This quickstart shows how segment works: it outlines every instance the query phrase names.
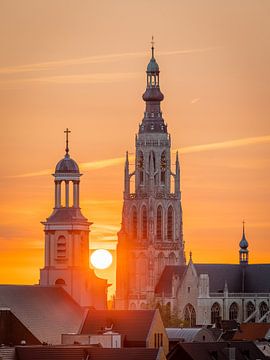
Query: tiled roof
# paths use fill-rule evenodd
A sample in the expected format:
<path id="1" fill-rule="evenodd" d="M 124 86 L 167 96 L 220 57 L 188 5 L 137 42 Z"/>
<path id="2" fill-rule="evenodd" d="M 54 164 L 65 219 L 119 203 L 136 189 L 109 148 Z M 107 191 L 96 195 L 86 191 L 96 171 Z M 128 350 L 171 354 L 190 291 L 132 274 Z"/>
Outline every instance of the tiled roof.
<path id="1" fill-rule="evenodd" d="M 87 222 L 87 220 L 82 214 L 80 208 L 67 208 L 63 207 L 61 208 L 56 208 L 52 213 L 47 219 L 48 224 L 49 223 L 68 223 L 73 222 L 71 223 L 77 222 L 81 223 L 82 222 Z"/>
<path id="2" fill-rule="evenodd" d="M 227 282 L 229 293 L 238 293 L 242 292 L 242 267 L 238 264 L 198 264 L 194 263 L 195 268 L 198 275 L 203 274 L 208 274 L 209 278 L 210 292 L 223 292 L 224 290 L 225 282 Z M 270 293 L 270 264 L 250 264 L 245 267 L 245 278 L 244 291 L 250 293 Z M 156 294 L 165 294 L 165 296 L 171 294 L 172 290 L 172 276 L 175 274 L 183 278 L 187 265 L 170 265 L 165 267 L 163 272 L 155 289 Z"/>
<path id="3" fill-rule="evenodd" d="M 107 327 L 113 326 L 112 330 L 121 334 L 125 342 L 124 346 L 131 346 L 136 344 L 136 346 L 144 346 L 148 334 L 155 314 L 155 310 L 89 310 L 81 330 L 80 334 L 97 334 L 104 330 L 106 326 Z"/>
<path id="4" fill-rule="evenodd" d="M 253 341 L 262 339 L 266 338 L 270 339 L 270 323 L 244 323 L 240 325 L 240 329 L 236 332 L 233 338 L 233 340 L 253 340 Z"/>
<path id="5" fill-rule="evenodd" d="M 174 275 L 178 275 L 181 279 L 187 267 L 186 265 L 176 265 L 178 266 L 172 265 L 166 265 L 164 269 L 158 282 L 155 289 L 155 293 L 158 294 L 163 294 L 161 293 L 168 294 L 168 295 L 172 293 L 172 279 Z"/>
<path id="6" fill-rule="evenodd" d="M 203 274 L 209 274 L 209 280 L 210 292 L 223 292 L 226 281 L 227 283 L 229 292 L 241 292 L 242 286 L 242 272 L 240 266 L 236 264 L 194 264 L 196 270 L 198 275 Z"/>
<path id="7" fill-rule="evenodd" d="M 196 360 L 214 360 L 212 359 L 226 360 L 230 358 L 229 355 L 230 348 L 235 348 L 235 359 L 239 360 L 256 359 L 265 360 L 266 358 L 253 342 L 229 342 L 223 341 L 225 342 L 213 342 L 205 343 L 201 342 L 199 343 L 195 342 L 191 343 L 178 343 L 170 352 L 167 356 L 167 360 L 177 360 L 181 359 Z"/>
<path id="8" fill-rule="evenodd" d="M 61 334 L 73 332 L 77 332 L 82 322 L 84 311 L 61 287 L 53 286 L 49 287 L 25 285 L 0 285 L 0 306 L 5 306 L 11 309 L 14 314 L 30 331 L 41 342 L 47 342 L 53 344 L 61 344 Z"/>
<path id="9" fill-rule="evenodd" d="M 210 292 L 218 292 L 224 290 L 225 281 L 227 281 L 228 288 L 229 292 L 242 292 L 242 269 L 240 265 L 234 264 L 194 264 L 195 267 L 198 274 L 208 274 L 209 278 Z M 245 278 L 244 291 L 250 293 L 265 293 L 270 292 L 270 264 L 250 264 L 245 267 Z"/>
<path id="10" fill-rule="evenodd" d="M 89 360 L 128 360 L 154 360 L 158 359 L 159 349 L 139 348 L 99 348 L 80 346 L 43 346 L 31 347 L 27 346 L 21 347 L 21 346 L 16 348 L 17 360 L 59 360 L 86 360 L 88 355 Z"/>

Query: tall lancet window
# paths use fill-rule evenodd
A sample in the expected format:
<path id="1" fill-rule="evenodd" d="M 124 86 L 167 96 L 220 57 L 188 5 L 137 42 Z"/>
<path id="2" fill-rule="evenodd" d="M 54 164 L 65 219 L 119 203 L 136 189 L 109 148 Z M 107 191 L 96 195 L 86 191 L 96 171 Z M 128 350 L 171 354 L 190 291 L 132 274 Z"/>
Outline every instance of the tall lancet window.
<path id="1" fill-rule="evenodd" d="M 137 166 L 139 178 L 139 184 L 142 185 L 143 185 L 144 179 L 144 171 L 143 173 L 144 167 L 144 160 L 143 153 L 140 151 L 139 150 L 137 162 Z"/>
<path id="2" fill-rule="evenodd" d="M 133 207 L 132 212 L 132 235 L 135 240 L 137 237 L 137 211 L 135 207 Z"/>
<path id="3" fill-rule="evenodd" d="M 162 240 L 162 234 L 163 220 L 162 207 L 160 206 L 158 206 L 157 211 L 157 226 L 156 230 L 157 240 Z"/>
<path id="4" fill-rule="evenodd" d="M 167 239 L 169 240 L 173 240 L 173 222 L 174 212 L 172 206 L 169 206 L 168 210 L 167 219 Z"/>
<path id="5" fill-rule="evenodd" d="M 165 183 L 165 177 L 167 164 L 166 160 L 166 156 L 165 151 L 164 151 L 161 156 L 160 168 L 161 172 L 161 176 L 160 181 L 161 179 L 161 184 L 164 185 Z"/>
<path id="6" fill-rule="evenodd" d="M 147 211 L 145 206 L 143 206 L 142 209 L 142 238 L 143 240 L 147 239 L 147 234 L 148 230 L 147 223 Z"/>

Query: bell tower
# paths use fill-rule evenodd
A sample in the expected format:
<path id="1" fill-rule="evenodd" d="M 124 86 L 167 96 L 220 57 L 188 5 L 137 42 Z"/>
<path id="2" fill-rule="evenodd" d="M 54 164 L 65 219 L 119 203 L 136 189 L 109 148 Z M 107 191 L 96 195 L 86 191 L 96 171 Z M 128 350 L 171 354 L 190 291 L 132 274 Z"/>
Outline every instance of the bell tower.
<path id="1" fill-rule="evenodd" d="M 91 306 L 102 309 L 106 308 L 106 300 L 107 281 L 96 277 L 94 270 L 89 268 L 89 229 L 91 224 L 82 214 L 79 205 L 79 190 L 81 173 L 77 164 L 69 155 L 69 142 L 68 137 L 70 130 L 66 129 L 66 146 L 64 158 L 57 163 L 54 175 L 55 191 L 55 204 L 52 214 L 43 222 L 45 235 L 45 264 L 44 268 L 40 270 L 40 285 L 45 286 L 49 286 L 54 285 L 61 286 L 82 306 Z"/>
<path id="2" fill-rule="evenodd" d="M 153 305 L 155 287 L 166 265 L 179 265 L 185 263 L 182 229 L 182 216 L 180 182 L 180 169 L 178 153 L 176 153 L 174 172 L 172 168 L 171 159 L 171 138 L 167 131 L 167 126 L 164 121 L 160 105 L 164 98 L 160 88 L 159 67 L 156 61 L 154 51 L 154 44 L 152 41 L 151 58 L 146 71 L 146 89 L 142 97 L 145 102 L 145 111 L 135 142 L 136 150 L 134 171 L 130 171 L 129 158 L 127 152 L 124 175 L 124 199 L 121 230 L 118 235 L 117 260 L 117 274 L 116 307 L 124 309 L 143 309 Z M 135 193 L 130 192 L 130 182 L 135 179 Z"/>

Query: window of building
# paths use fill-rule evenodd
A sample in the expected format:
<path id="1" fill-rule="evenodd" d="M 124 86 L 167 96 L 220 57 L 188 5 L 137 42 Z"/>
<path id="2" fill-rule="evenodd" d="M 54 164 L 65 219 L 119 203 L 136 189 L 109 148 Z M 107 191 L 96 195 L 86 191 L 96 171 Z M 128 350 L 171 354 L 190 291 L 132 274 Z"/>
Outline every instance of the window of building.
<path id="1" fill-rule="evenodd" d="M 163 215 L 162 217 L 162 207 L 160 206 L 158 206 L 157 211 L 157 229 L 156 234 L 157 232 L 157 240 L 162 240 L 162 221 L 163 223 L 162 219 Z"/>
<path id="2" fill-rule="evenodd" d="M 165 183 L 166 173 L 167 163 L 166 159 L 166 155 L 165 151 L 164 151 L 161 156 L 160 166 L 161 174 L 161 184 L 164 185 Z"/>
<path id="3" fill-rule="evenodd" d="M 259 306 L 260 319 L 261 318 L 268 312 L 268 307 L 266 303 L 265 302 L 261 302 Z M 263 321 L 264 322 L 268 321 L 267 320 L 266 317 Z"/>
<path id="4" fill-rule="evenodd" d="M 154 347 L 157 348 L 162 347 L 163 345 L 163 334 L 161 333 L 155 333 L 154 336 Z"/>
<path id="5" fill-rule="evenodd" d="M 135 207 L 133 207 L 132 212 L 132 235 L 135 240 L 137 237 L 137 211 Z"/>
<path id="6" fill-rule="evenodd" d="M 171 205 L 168 209 L 167 222 L 167 239 L 169 240 L 173 240 L 173 209 Z"/>
<path id="7" fill-rule="evenodd" d="M 246 306 L 246 310 L 247 318 L 252 315 L 255 311 L 255 305 L 250 301 L 249 301 Z M 255 316 L 251 319 L 250 320 L 251 322 L 255 322 Z"/>
<path id="8" fill-rule="evenodd" d="M 66 238 L 64 236 L 60 236 L 57 241 L 57 258 L 66 258 Z"/>
<path id="9" fill-rule="evenodd" d="M 237 320 L 238 316 L 238 306 L 235 302 L 233 303 L 232 303 L 229 309 L 229 320 Z"/>
<path id="10" fill-rule="evenodd" d="M 215 324 L 219 318 L 220 316 L 221 308 L 220 310 L 220 305 L 218 303 L 214 303 L 211 308 L 211 324 Z"/>
<path id="11" fill-rule="evenodd" d="M 142 238 L 143 240 L 147 239 L 148 232 L 147 219 L 147 211 L 145 206 L 143 206 L 142 211 Z"/>
<path id="12" fill-rule="evenodd" d="M 144 181 L 144 159 L 142 151 L 139 151 L 138 156 L 137 163 L 137 167 L 139 175 L 139 184 L 142 185 Z"/>
<path id="13" fill-rule="evenodd" d="M 194 308 L 191 304 L 187 304 L 185 307 L 184 312 L 184 321 L 186 322 L 186 326 L 189 327 L 194 327 L 196 324 L 196 313 Z"/>

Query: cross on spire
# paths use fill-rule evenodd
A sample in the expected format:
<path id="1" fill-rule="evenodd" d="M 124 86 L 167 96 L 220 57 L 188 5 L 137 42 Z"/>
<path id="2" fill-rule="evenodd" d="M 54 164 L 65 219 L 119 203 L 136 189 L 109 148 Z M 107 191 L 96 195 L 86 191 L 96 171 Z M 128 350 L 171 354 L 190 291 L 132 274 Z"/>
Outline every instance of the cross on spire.
<path id="1" fill-rule="evenodd" d="M 67 128 L 66 129 L 64 132 L 66 135 L 66 147 L 65 152 L 66 150 L 66 156 L 70 155 L 68 154 L 69 152 L 69 143 L 68 134 L 72 132 Z"/>
<path id="2" fill-rule="evenodd" d="M 152 34 L 151 46 L 152 44 L 151 50 L 152 48 L 152 58 L 154 58 L 154 44 L 155 44 L 154 40 L 154 36 Z"/>
<path id="3" fill-rule="evenodd" d="M 243 227 L 243 235 L 245 232 L 245 220 L 242 221 Z"/>

